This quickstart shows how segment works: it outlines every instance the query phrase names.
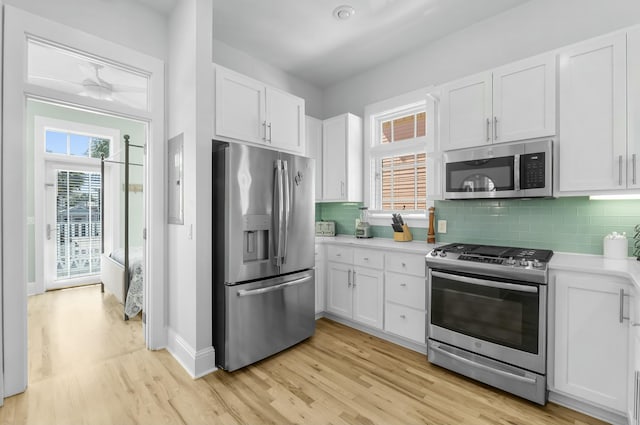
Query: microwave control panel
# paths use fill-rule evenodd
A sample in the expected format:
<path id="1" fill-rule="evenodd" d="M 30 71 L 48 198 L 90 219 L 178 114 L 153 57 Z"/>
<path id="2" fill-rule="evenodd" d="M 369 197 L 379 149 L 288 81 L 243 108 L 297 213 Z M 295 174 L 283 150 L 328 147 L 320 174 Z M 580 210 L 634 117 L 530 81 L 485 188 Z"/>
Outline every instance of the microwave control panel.
<path id="1" fill-rule="evenodd" d="M 541 153 L 526 154 L 520 155 L 520 185 L 521 189 L 526 189 L 545 188 L 545 152 L 539 152 Z"/>

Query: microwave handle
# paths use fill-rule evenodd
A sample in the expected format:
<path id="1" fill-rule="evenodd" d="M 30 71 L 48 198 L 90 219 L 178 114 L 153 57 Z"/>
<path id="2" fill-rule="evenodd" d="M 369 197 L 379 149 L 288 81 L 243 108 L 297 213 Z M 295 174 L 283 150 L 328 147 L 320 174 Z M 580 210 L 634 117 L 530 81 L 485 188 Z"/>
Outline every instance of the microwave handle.
<path id="1" fill-rule="evenodd" d="M 521 190 L 520 173 L 521 175 L 520 168 L 520 155 L 515 153 L 514 158 L 514 190 L 519 191 Z"/>

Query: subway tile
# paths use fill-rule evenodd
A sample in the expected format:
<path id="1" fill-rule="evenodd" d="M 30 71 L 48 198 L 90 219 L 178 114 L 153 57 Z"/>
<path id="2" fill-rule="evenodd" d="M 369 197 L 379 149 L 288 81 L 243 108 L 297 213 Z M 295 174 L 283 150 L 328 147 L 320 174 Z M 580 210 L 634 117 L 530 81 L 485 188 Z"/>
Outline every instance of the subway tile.
<path id="1" fill-rule="evenodd" d="M 640 223 L 640 201 L 591 201 L 586 197 L 563 197 L 565 198 L 522 200 L 517 199 L 497 200 L 436 201 L 436 219 L 448 221 L 448 234 L 436 234 L 437 241 L 443 243 L 459 242 L 482 243 L 538 248 L 546 248 L 561 252 L 573 252 L 591 254 L 602 254 L 602 241 L 605 235 L 613 231 L 626 232 L 629 238 L 634 234 L 633 226 Z M 335 220 L 337 233 L 353 234 L 355 230 L 355 220 L 359 215 L 360 203 L 317 203 L 316 208 L 316 219 Z M 392 229 L 387 226 L 373 226 L 373 232 L 376 237 L 393 237 Z M 416 240 L 426 239 L 426 228 L 413 228 L 412 232 Z M 632 241 L 630 240 L 630 255 Z"/>

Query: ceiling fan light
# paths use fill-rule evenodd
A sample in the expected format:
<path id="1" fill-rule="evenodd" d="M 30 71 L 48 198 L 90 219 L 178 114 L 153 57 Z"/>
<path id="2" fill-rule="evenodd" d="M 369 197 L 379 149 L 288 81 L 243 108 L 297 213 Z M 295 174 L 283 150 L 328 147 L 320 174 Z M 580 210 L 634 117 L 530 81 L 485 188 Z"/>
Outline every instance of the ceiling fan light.
<path id="1" fill-rule="evenodd" d="M 333 10 L 333 15 L 336 20 L 343 21 L 350 19 L 354 14 L 355 16 L 355 10 L 352 6 L 348 5 L 340 5 Z"/>

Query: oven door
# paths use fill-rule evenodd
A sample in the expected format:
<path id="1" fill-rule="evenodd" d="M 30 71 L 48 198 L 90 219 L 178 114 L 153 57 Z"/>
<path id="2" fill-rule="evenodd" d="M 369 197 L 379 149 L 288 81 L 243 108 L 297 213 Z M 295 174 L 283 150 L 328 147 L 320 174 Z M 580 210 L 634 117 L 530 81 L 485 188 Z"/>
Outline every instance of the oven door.
<path id="1" fill-rule="evenodd" d="M 445 343 L 538 373 L 544 374 L 546 369 L 546 317 L 547 289 L 546 285 L 531 284 L 503 279 L 493 278 L 429 269 L 428 285 L 429 303 L 428 315 L 429 319 L 428 333 L 429 339 Z"/>

